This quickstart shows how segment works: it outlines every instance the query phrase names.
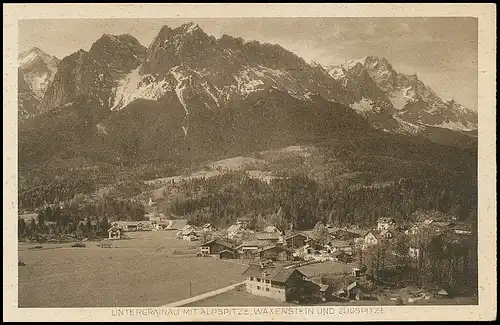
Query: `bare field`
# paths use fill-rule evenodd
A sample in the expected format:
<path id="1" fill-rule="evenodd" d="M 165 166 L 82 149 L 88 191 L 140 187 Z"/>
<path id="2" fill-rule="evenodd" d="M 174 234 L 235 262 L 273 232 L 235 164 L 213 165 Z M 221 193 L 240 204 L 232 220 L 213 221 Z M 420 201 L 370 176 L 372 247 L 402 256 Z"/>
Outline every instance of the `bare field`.
<path id="1" fill-rule="evenodd" d="M 115 241 L 115 248 L 100 248 L 96 242 L 87 242 L 86 248 L 73 248 L 68 244 L 44 244 L 42 249 L 29 249 L 35 244 L 19 244 L 19 258 L 27 265 L 18 267 L 19 273 L 19 307 L 132 307 L 151 307 L 163 305 L 190 297 L 190 281 L 192 296 L 204 293 L 242 281 L 244 278 L 241 274 L 246 267 L 243 263 L 237 263 L 206 257 L 196 257 L 191 254 L 174 254 L 174 251 L 193 253 L 198 243 L 176 240 L 175 232 L 147 232 L 127 233 L 132 239 Z"/>

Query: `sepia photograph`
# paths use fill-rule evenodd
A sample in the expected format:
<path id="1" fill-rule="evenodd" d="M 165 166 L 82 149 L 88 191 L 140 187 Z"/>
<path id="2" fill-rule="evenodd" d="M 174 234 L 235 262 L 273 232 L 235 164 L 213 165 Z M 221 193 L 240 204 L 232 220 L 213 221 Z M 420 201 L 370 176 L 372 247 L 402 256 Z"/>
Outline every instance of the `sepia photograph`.
<path id="1" fill-rule="evenodd" d="M 493 211 L 480 215 L 478 192 L 478 145 L 485 133 L 480 131 L 479 110 L 494 112 L 496 107 L 479 104 L 479 18 L 466 16 L 428 17 L 169 17 L 152 17 L 18 19 L 16 25 L 18 36 L 14 47 L 17 82 L 13 87 L 16 147 L 15 210 L 4 217 L 13 221 L 17 209 L 13 251 L 17 251 L 16 306 L 20 311 L 36 308 L 108 308 L 114 316 L 140 315 L 157 316 L 179 315 L 179 309 L 223 316 L 230 307 L 250 307 L 254 317 L 301 314 L 294 307 L 322 315 L 383 313 L 383 307 L 479 306 L 481 219 L 495 218 Z M 495 276 L 496 260 L 494 254 L 490 273 Z"/>

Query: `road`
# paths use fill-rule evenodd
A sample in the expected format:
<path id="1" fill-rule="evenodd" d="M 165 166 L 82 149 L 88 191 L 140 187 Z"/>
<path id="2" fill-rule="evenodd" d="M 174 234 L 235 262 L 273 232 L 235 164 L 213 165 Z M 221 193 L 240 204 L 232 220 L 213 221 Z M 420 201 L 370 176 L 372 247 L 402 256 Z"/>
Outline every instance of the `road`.
<path id="1" fill-rule="evenodd" d="M 182 300 L 165 305 L 159 307 L 178 307 L 207 298 L 220 294 L 233 289 L 237 286 L 245 283 L 245 281 L 243 281 L 238 283 L 225 287 L 209 292 L 193 297 Z"/>

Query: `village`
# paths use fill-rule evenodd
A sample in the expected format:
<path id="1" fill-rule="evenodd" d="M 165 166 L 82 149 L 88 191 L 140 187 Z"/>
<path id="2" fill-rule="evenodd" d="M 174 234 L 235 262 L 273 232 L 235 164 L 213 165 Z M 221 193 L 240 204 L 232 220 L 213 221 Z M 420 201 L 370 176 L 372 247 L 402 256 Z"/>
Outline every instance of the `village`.
<path id="1" fill-rule="evenodd" d="M 198 250 L 196 257 L 241 261 L 248 265 L 242 274 L 245 278 L 244 285 L 238 288 L 252 295 L 274 299 L 278 302 L 305 303 L 318 303 L 360 301 L 383 301 L 379 294 L 381 285 L 397 281 L 387 277 L 381 280 L 373 270 L 382 270 L 382 264 L 389 265 L 390 258 L 380 260 L 381 254 L 392 256 L 399 263 L 404 260 L 409 265 L 417 266 L 423 255 L 422 251 L 432 238 L 441 238 L 455 243 L 470 240 L 472 232 L 470 225 L 452 219 L 444 220 L 438 217 L 421 218 L 418 222 L 399 224 L 392 218 L 379 218 L 372 229 L 359 229 L 359 227 L 338 227 L 320 222 L 313 229 L 304 231 L 282 230 L 273 225 L 266 225 L 257 230 L 252 224 L 252 218 L 247 217 L 237 218 L 235 224 L 223 229 L 218 229 L 215 225 L 208 223 L 198 227 L 188 223 L 188 219 L 170 219 L 157 213 L 149 216 L 149 220 L 136 222 L 126 221 L 114 222 L 109 230 L 109 240 L 119 240 L 126 232 L 145 231 L 175 231 L 177 240 L 197 243 Z M 389 303 L 402 304 L 428 300 L 432 298 L 446 298 L 452 294 L 450 288 L 444 285 L 433 290 L 423 290 L 415 286 L 407 291 L 405 299 L 398 295 L 385 297 Z M 318 269 L 307 276 L 299 270 L 309 266 Z"/>

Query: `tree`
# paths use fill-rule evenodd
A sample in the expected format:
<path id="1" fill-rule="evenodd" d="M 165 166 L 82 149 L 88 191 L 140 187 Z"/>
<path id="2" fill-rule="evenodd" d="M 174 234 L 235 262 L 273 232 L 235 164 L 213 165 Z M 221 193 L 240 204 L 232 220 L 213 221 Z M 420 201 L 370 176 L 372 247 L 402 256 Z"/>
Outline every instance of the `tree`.
<path id="1" fill-rule="evenodd" d="M 25 235 L 26 224 L 23 218 L 18 218 L 18 239 L 20 239 L 24 237 Z"/>
<path id="2" fill-rule="evenodd" d="M 266 227 L 267 224 L 261 213 L 257 217 L 255 225 L 255 229 L 260 230 L 261 230 Z"/>
<path id="3" fill-rule="evenodd" d="M 313 235 L 315 240 L 316 240 L 323 245 L 327 243 L 329 239 L 329 235 L 328 231 L 323 223 L 320 220 L 315 226 L 313 230 Z"/>
<path id="4" fill-rule="evenodd" d="M 43 231 L 45 224 L 45 217 L 44 213 L 40 212 L 39 214 L 38 212 L 38 224 L 39 230 L 43 232 Z"/>

